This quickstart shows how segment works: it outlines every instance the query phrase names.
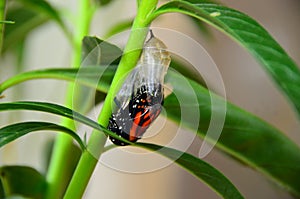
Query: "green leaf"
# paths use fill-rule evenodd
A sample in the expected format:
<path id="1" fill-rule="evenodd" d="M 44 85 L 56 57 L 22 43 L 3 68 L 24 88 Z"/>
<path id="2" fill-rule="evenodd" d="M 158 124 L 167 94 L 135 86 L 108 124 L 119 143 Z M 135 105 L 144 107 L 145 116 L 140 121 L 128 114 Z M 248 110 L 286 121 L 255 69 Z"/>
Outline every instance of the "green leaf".
<path id="1" fill-rule="evenodd" d="M 101 5 L 103 6 L 108 4 L 112 2 L 112 0 L 94 0 L 96 1 Z"/>
<path id="2" fill-rule="evenodd" d="M 37 11 L 38 12 L 46 15 L 50 18 L 57 22 L 62 28 L 66 33 L 67 31 L 66 27 L 61 17 L 59 12 L 48 2 L 44 0 L 17 0 L 21 3 L 27 7 Z"/>
<path id="3" fill-rule="evenodd" d="M 113 26 L 107 31 L 106 36 L 107 37 L 109 37 L 126 30 L 130 29 L 133 23 L 133 20 L 135 19 L 129 19 L 119 22 Z"/>
<path id="4" fill-rule="evenodd" d="M 22 166 L 3 166 L 5 167 L 0 167 L 0 179 L 4 188 L 5 196 L 10 198 L 10 197 L 19 195 L 30 198 L 35 199 L 41 199 L 43 198 L 43 194 L 46 188 L 46 181 L 43 175 L 42 175 L 36 170 L 30 167 Z"/>
<path id="5" fill-rule="evenodd" d="M 119 63 L 122 53 L 121 49 L 114 45 L 104 41 L 96 37 L 87 36 L 83 38 L 82 47 L 82 56 L 83 64 L 86 65 L 90 65 L 94 66 L 101 65 L 109 65 L 113 64 L 115 65 Z"/>
<path id="6" fill-rule="evenodd" d="M 166 81 L 173 86 L 173 93 L 166 98 L 164 102 L 167 117 L 187 128 L 195 130 L 195 118 L 190 118 L 200 113 L 200 120 L 197 133 L 200 137 L 205 137 L 210 125 L 214 126 L 219 125 L 224 114 L 224 109 L 220 108 L 225 103 L 227 103 L 226 116 L 223 127 L 220 132 L 220 137 L 207 137 L 211 140 L 217 139 L 217 147 L 242 162 L 250 166 L 264 174 L 294 194 L 300 197 L 300 148 L 282 133 L 278 130 L 255 116 L 227 102 L 222 98 L 217 96 L 210 92 L 194 81 L 182 78 L 180 75 L 173 73 L 168 73 Z M 217 118 L 217 123 L 212 123 L 212 117 Z M 191 90 L 186 87 L 186 80 L 191 87 Z M 190 115 L 182 117 L 183 112 L 187 112 Z M 190 99 L 196 96 L 196 103 Z"/>
<path id="7" fill-rule="evenodd" d="M 199 178 L 203 179 L 203 181 L 207 183 L 212 187 L 225 198 L 242 198 L 242 197 L 233 185 L 220 173 L 212 167 L 205 163 L 201 160 L 194 157 L 188 154 L 185 154 L 177 160 L 176 160 L 179 164 L 191 172 Z M 67 116 L 67 117 L 71 118 L 70 114 L 74 114 L 74 119 L 75 119 L 91 126 L 97 129 L 103 130 L 102 127 L 99 128 L 98 124 L 90 120 L 79 114 L 75 113 L 68 109 L 57 105 L 47 103 L 43 103 L 33 102 L 35 103 L 27 102 L 18 102 L 12 103 L 0 104 L 0 110 L 14 110 L 23 109 L 44 111 L 55 114 Z M 178 154 L 182 155 L 182 152 L 166 148 L 165 148 L 159 152 L 171 159 L 175 159 L 175 157 L 178 157 Z M 31 125 L 23 126 L 20 124 L 19 128 L 23 131 L 25 127 L 29 132 L 31 128 L 35 129 L 40 130 L 40 123 L 25 123 Z M 158 146 L 148 144 L 144 144 L 143 147 L 148 148 L 153 150 L 157 150 Z M 0 129 L 0 136 L 2 131 L 6 132 L 10 128 L 6 127 L 6 130 Z M 13 130 L 17 128 L 15 125 L 10 126 Z M 114 134 L 105 130 L 106 133 L 114 135 Z M 56 130 L 57 126 L 54 127 Z"/>
<path id="8" fill-rule="evenodd" d="M 66 133 L 71 136 L 77 141 L 83 151 L 85 149 L 85 145 L 81 139 L 76 133 L 69 129 L 65 127 L 51 123 L 45 122 L 24 122 L 22 123 L 18 123 L 7 126 L 0 129 L 0 148 L 5 145 L 29 133 L 36 131 L 43 131 L 45 130 L 58 131 Z"/>
<path id="9" fill-rule="evenodd" d="M 204 36 L 206 36 L 206 38 L 210 39 L 211 35 L 212 37 L 210 29 L 208 28 L 204 22 L 197 19 L 193 17 L 192 18 L 191 16 L 192 20 L 196 26 L 198 26 L 199 29 Z M 217 3 L 216 1 L 210 0 L 182 0 L 185 1 L 192 3 Z"/>
<path id="10" fill-rule="evenodd" d="M 90 119 L 68 108 L 55 104 L 45 102 L 41 102 L 21 101 L 22 102 L 2 103 L 0 105 L 0 111 L 17 110 L 24 110 L 39 111 L 58 115 L 66 117 L 70 119 L 74 119 L 75 120 L 91 126 L 94 127 L 98 128 L 98 123 L 97 123 Z"/>
<path id="11" fill-rule="evenodd" d="M 23 41 L 28 35 L 34 29 L 42 24 L 43 24 L 49 20 L 49 17 L 43 14 L 35 12 L 31 10 L 21 7 L 17 7 L 19 8 L 9 8 L 7 11 L 7 19 L 16 22 L 13 24 L 7 24 L 5 27 L 3 45 L 3 49 L 2 53 L 6 52 L 7 50 L 12 48 Z"/>
<path id="12" fill-rule="evenodd" d="M 16 22 L 12 25 L 6 25 L 4 34 L 4 38 L 3 53 L 12 48 L 26 39 L 30 32 L 36 28 L 52 19 L 59 24 L 59 25 L 65 33 L 69 40 L 71 38 L 70 33 L 67 28 L 62 19 L 59 12 L 46 1 L 42 0 L 18 0 L 23 6 L 12 6 L 8 7 L 7 12 L 7 19 Z"/>
<path id="13" fill-rule="evenodd" d="M 184 1 L 172 1 L 163 5 L 155 11 L 153 15 L 148 19 L 151 21 L 160 15 L 165 13 L 176 12 L 185 14 L 200 19 L 217 28 L 231 37 L 248 50 L 262 65 L 275 82 L 291 101 L 300 116 L 300 71 L 295 63 L 282 48 L 270 35 L 265 29 L 254 20 L 248 16 L 238 11 L 219 5 L 211 3 L 201 3 L 204 1 L 198 0 L 189 0 L 191 3 Z"/>
<path id="14" fill-rule="evenodd" d="M 236 188 L 223 174 L 213 167 L 207 163 L 202 160 L 187 153 L 170 148 L 152 144 L 144 143 L 138 143 L 133 146 L 145 148 L 156 152 L 174 161 L 193 175 L 205 183 L 218 193 L 222 198 L 229 199 L 239 199 L 244 198 Z"/>
<path id="15" fill-rule="evenodd" d="M 75 81 L 82 84 L 93 88 L 97 87 L 98 91 L 107 92 L 111 81 L 116 69 L 116 66 L 111 66 L 107 68 L 99 66 L 90 66 L 88 67 L 84 67 L 80 69 L 60 68 L 36 70 L 18 74 L 8 79 L 0 84 L 0 94 L 7 89 L 22 82 L 35 79 L 41 79 L 50 78 L 66 80 L 71 81 Z"/>
<path id="16" fill-rule="evenodd" d="M 31 80 L 44 79 L 58 79 L 70 81 L 75 81 L 80 84 L 93 88 L 97 87 L 97 90 L 103 93 L 106 93 L 111 83 L 112 79 L 118 65 L 112 65 L 108 67 L 105 65 L 101 66 L 85 66 L 80 69 L 60 68 L 46 69 L 29 71 L 29 72 L 20 73 L 6 80 L 0 84 L 0 95 L 7 89 L 23 82 Z M 194 72 L 189 70 L 183 66 L 180 62 L 173 60 L 170 66 L 191 79 L 203 84 L 203 80 L 196 77 Z"/>
<path id="17" fill-rule="evenodd" d="M 23 110 L 40 111 L 42 112 L 49 113 L 65 117 L 74 120 L 91 127 L 97 130 L 122 141 L 126 143 L 132 144 L 132 143 L 125 139 L 118 136 L 114 133 L 108 130 L 107 129 L 96 122 L 75 111 L 61 105 L 44 102 L 19 101 L 21 102 L 1 103 L 0 104 L 0 112 L 2 111 Z"/>

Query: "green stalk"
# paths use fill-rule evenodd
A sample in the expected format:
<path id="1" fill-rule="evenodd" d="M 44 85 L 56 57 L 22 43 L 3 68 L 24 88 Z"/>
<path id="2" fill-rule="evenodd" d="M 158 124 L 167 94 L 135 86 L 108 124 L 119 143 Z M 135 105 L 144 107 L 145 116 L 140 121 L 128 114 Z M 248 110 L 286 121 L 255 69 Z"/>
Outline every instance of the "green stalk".
<path id="1" fill-rule="evenodd" d="M 47 176 L 48 187 L 45 199 L 60 199 L 63 195 L 68 183 L 69 179 L 66 179 L 68 174 L 72 175 L 68 164 L 65 164 L 66 158 L 72 156 L 72 148 L 73 140 L 68 136 L 63 134 L 59 134 L 56 139 Z M 84 36 L 88 35 L 89 30 L 92 17 L 94 10 L 89 0 L 79 0 L 79 9 L 77 21 L 77 28 L 74 36 L 73 43 L 73 51 L 72 66 L 70 67 L 76 68 L 80 68 L 81 58 L 81 46 L 82 40 Z M 70 83 L 67 89 L 66 100 L 65 105 L 72 108 L 74 96 L 74 84 Z M 63 119 L 62 124 L 69 127 L 71 129 L 75 130 L 74 121 L 67 119 Z"/>
<path id="2" fill-rule="evenodd" d="M 147 28 L 146 28 L 149 24 L 147 18 L 154 10 L 159 0 L 142 0 L 139 2 L 139 6 L 136 17 L 133 24 L 131 33 L 118 68 L 115 75 L 108 93 L 103 106 L 102 110 L 99 116 L 98 121 L 102 126 L 107 126 L 112 111 L 111 106 L 115 92 L 118 88 L 118 84 L 127 73 L 134 68 L 139 58 L 142 48 L 145 39 L 147 35 Z M 106 141 L 106 137 L 103 132 L 93 131 L 88 143 L 87 150 L 84 151 L 79 162 L 69 186 L 66 192 L 64 199 L 81 199 L 87 186 L 90 178 L 94 170 L 99 158 L 104 150 L 104 145 Z"/>
<path id="3" fill-rule="evenodd" d="M 0 0 L 0 22 L 4 22 L 5 20 L 5 16 L 6 4 L 6 0 Z M 0 23 L 0 54 L 1 54 L 3 42 L 4 25 L 4 23 Z"/>

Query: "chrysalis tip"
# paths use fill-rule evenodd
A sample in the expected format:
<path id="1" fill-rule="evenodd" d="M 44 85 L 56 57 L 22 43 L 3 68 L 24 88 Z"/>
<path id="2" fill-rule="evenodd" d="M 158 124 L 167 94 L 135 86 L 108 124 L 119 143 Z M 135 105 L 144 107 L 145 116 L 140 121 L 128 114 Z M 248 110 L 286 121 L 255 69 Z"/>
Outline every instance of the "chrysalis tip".
<path id="1" fill-rule="evenodd" d="M 152 29 L 149 29 L 150 34 L 150 38 L 153 38 L 154 36 Z"/>
<path id="2" fill-rule="evenodd" d="M 145 42 L 148 43 L 151 39 L 155 38 L 155 37 L 153 33 L 152 29 L 149 29 L 150 36 L 148 40 Z"/>

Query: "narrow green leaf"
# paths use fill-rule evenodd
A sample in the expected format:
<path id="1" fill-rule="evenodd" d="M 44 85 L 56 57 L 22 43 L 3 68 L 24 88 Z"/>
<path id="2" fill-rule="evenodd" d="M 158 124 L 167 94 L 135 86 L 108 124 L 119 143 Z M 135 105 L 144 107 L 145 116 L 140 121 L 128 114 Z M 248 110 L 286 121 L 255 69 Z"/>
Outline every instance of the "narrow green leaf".
<path id="1" fill-rule="evenodd" d="M 192 80 L 185 80 L 177 74 L 173 73 L 168 73 L 166 82 L 172 85 L 173 89 L 173 93 L 166 98 L 164 102 L 167 117 L 182 125 L 193 130 L 195 129 L 195 119 L 186 117 L 182 117 L 182 110 L 188 110 L 188 113 L 192 116 L 200 112 L 200 119 L 197 134 L 201 137 L 205 137 L 210 125 L 219 125 L 216 123 L 212 123 L 212 114 L 218 119 L 217 122 L 221 122 L 222 115 L 224 110 L 219 108 L 222 104 L 227 103 L 226 118 L 217 143 L 217 147 L 244 163 L 263 173 L 281 185 L 294 194 L 300 196 L 300 148 L 282 133 L 278 130 L 255 116 L 223 100 L 224 99 L 213 94 Z M 185 85 L 184 81 L 188 81 L 192 89 L 187 89 Z M 191 102 L 190 97 L 196 97 L 197 103 Z M 180 103 L 177 96 L 180 96 L 180 101 L 185 103 Z M 213 99 L 214 105 L 210 99 Z"/>
<path id="2" fill-rule="evenodd" d="M 20 43 L 25 39 L 26 39 L 30 32 L 36 28 L 52 19 L 59 24 L 59 25 L 65 33 L 68 39 L 71 39 L 71 33 L 69 32 L 58 11 L 46 1 L 42 0 L 18 0 L 23 6 L 12 6 L 8 7 L 7 14 L 7 20 L 15 21 L 15 24 L 7 26 L 4 33 L 4 38 L 3 53 Z"/>
<path id="3" fill-rule="evenodd" d="M 9 8 L 7 11 L 7 20 L 10 20 L 15 22 L 14 24 L 10 24 L 6 25 L 4 33 L 3 48 L 3 49 L 2 53 L 6 52 L 7 50 L 12 48 L 23 41 L 32 30 L 48 21 L 50 18 L 44 14 L 38 13 L 22 7 L 17 7 L 19 8 Z"/>
<path id="4" fill-rule="evenodd" d="M 220 172 L 212 166 L 202 160 L 187 153 L 170 148 L 152 144 L 144 143 L 140 143 L 133 145 L 140 147 L 148 149 L 156 152 L 174 161 L 179 165 L 185 169 L 199 179 L 205 183 L 219 194 L 222 198 L 229 199 L 239 199 L 244 198 L 232 183 Z"/>
<path id="5" fill-rule="evenodd" d="M 65 32 L 68 32 L 66 27 L 57 9 L 53 7 L 50 3 L 44 0 L 17 0 L 21 3 L 29 8 L 30 8 L 39 12 L 40 13 L 45 14 L 58 23 L 62 28 Z"/>
<path id="6" fill-rule="evenodd" d="M 27 72 L 18 74 L 8 79 L 0 84 L 0 94 L 7 89 L 22 82 L 35 79 L 41 79 L 50 78 L 66 80 L 71 81 L 75 81 L 82 84 L 93 88 L 97 87 L 99 91 L 105 92 L 108 90 L 111 81 L 116 69 L 116 66 L 111 66 L 107 68 L 99 66 L 92 66 L 88 67 L 84 67 L 80 69 L 60 68 L 37 70 Z"/>
<path id="7" fill-rule="evenodd" d="M 2 103 L 0 105 L 0 111 L 17 110 L 26 110 L 39 111 L 58 115 L 66 117 L 70 119 L 75 119 L 80 122 L 82 122 L 85 124 L 92 125 L 90 126 L 98 128 L 98 123 L 97 123 L 74 111 L 65 107 L 55 104 L 44 102 L 36 102 L 24 101 L 22 102 Z"/>
<path id="8" fill-rule="evenodd" d="M 18 123 L 7 126 L 4 127 L 0 129 L 0 148 L 5 145 L 29 133 L 36 131 L 43 131 L 45 130 L 58 131 L 66 133 L 71 136 L 77 141 L 83 151 L 85 149 L 85 145 L 79 136 L 74 132 L 66 127 L 51 123 L 45 122 L 24 122 L 22 123 Z"/>
<path id="9" fill-rule="evenodd" d="M 36 199 L 42 199 L 43 197 L 44 192 L 46 188 L 46 181 L 43 175 L 42 175 L 36 170 L 30 167 L 22 166 L 3 166 L 5 167 L 0 167 L 0 180 L 2 183 L 4 189 L 5 195 L 8 198 L 19 195 L 23 196 L 27 198 Z"/>
<path id="10" fill-rule="evenodd" d="M 102 6 L 104 6 L 112 2 L 114 0 L 93 0 L 97 2 Z"/>
<path id="11" fill-rule="evenodd" d="M 42 79 L 58 79 L 70 81 L 75 81 L 83 85 L 93 88 L 97 87 L 98 91 L 106 93 L 110 85 L 113 76 L 116 70 L 117 65 L 112 65 L 108 67 L 105 65 L 101 66 L 87 66 L 80 69 L 60 68 L 45 69 L 39 70 L 35 70 L 18 74 L 6 80 L 0 84 L 0 94 L 2 94 L 5 90 L 23 82 L 31 80 Z M 172 60 L 170 67 L 171 67 L 183 74 L 191 79 L 203 84 L 203 80 L 196 77 L 194 72 L 189 70 L 183 66 L 180 62 Z"/>
<path id="12" fill-rule="evenodd" d="M 135 19 L 129 19 L 119 22 L 113 26 L 107 31 L 106 36 L 107 37 L 109 37 L 126 30 L 130 29 L 133 23 L 133 20 Z"/>
<path id="13" fill-rule="evenodd" d="M 254 20 L 248 16 L 238 11 L 219 5 L 211 3 L 204 3 L 200 0 L 189 0 L 191 3 L 184 1 L 172 1 L 163 5 L 155 11 L 149 20 L 151 21 L 155 18 L 162 14 L 173 12 L 183 13 L 184 14 L 189 15 L 204 21 L 214 26 L 227 34 L 248 50 L 262 65 L 275 82 L 291 101 L 300 116 L 300 71 L 295 63 L 282 48 L 270 35 L 265 29 Z"/>
<path id="14" fill-rule="evenodd" d="M 79 113 L 61 105 L 44 102 L 39 102 L 33 101 L 35 102 L 27 101 L 19 101 L 21 102 L 1 103 L 0 104 L 0 111 L 25 110 L 38 111 L 42 112 L 49 113 L 65 117 L 74 120 L 91 127 L 97 130 L 122 141 L 126 143 L 132 144 L 132 143 L 125 139 L 118 136 L 114 133 L 108 130 L 104 127 L 100 125 L 96 122 L 90 119 Z"/>

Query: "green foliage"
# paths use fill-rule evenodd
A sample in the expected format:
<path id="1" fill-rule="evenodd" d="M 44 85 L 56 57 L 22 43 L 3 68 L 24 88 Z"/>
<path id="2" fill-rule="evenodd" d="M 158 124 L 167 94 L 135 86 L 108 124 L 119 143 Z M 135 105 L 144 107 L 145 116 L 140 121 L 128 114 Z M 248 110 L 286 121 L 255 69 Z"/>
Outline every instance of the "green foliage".
<path id="1" fill-rule="evenodd" d="M 0 147 L 4 146 L 10 142 L 15 140 L 22 136 L 23 136 L 31 132 L 38 131 L 48 130 L 55 131 L 60 131 L 65 133 L 71 136 L 77 141 L 83 151 L 85 149 L 85 145 L 77 134 L 71 130 L 65 127 L 57 125 L 52 123 L 44 122 L 22 122 L 24 123 L 19 123 L 7 126 L 0 129 Z"/>
<path id="2" fill-rule="evenodd" d="M 99 3 L 99 4 L 103 6 L 108 4 L 112 2 L 112 0 L 93 0 L 95 1 Z"/>
<path id="3" fill-rule="evenodd" d="M 272 78 L 281 90 L 283 91 L 293 104 L 300 116 L 300 105 L 299 101 L 300 97 L 300 72 L 297 66 L 282 48 L 270 35 L 265 29 L 254 20 L 248 16 L 240 12 L 227 7 L 211 3 L 203 3 L 199 0 L 194 0 L 190 3 L 183 1 L 172 1 L 165 4 L 156 10 L 150 20 L 152 20 L 162 14 L 172 12 L 182 13 L 200 19 L 217 28 L 221 31 L 227 34 L 248 50 L 261 64 L 261 65 Z"/>
<path id="4" fill-rule="evenodd" d="M 116 24 L 107 31 L 106 37 L 108 37 L 116 34 L 126 30 L 130 29 L 130 28 L 133 24 L 133 20 L 135 19 L 128 19 L 123 21 L 122 21 Z"/>
<path id="5" fill-rule="evenodd" d="M 82 60 L 84 65 L 91 65 L 95 66 L 100 65 L 109 65 L 113 64 L 115 65 L 119 63 L 122 53 L 121 49 L 114 45 L 104 41 L 96 37 L 85 36 L 82 42 Z"/>
<path id="6" fill-rule="evenodd" d="M 128 143 L 130 143 L 130 142 L 122 138 L 120 138 L 115 134 L 109 131 L 104 127 L 100 125 L 96 122 L 88 118 L 83 115 L 68 108 L 60 105 L 50 103 L 42 102 L 21 101 L 19 102 L 5 103 L 1 103 L 0 106 L 0 111 L 23 110 L 27 110 L 44 112 L 53 114 L 68 118 L 80 122 L 93 128 L 101 132 L 104 132 L 109 135 L 116 138 Z M 51 128 L 66 131 L 70 135 L 84 148 L 84 145 L 82 141 L 79 141 L 80 138 L 76 135 L 73 134 L 72 131 L 68 132 L 68 130 L 63 127 L 52 124 L 51 123 L 49 128 Z M 10 131 L 7 131 L 11 128 L 14 128 L 14 125 L 8 127 L 8 130 L 5 127 L 3 131 L 5 134 L 3 138 L 5 143 L 5 138 L 9 136 L 10 136 Z M 33 123 L 33 126 L 37 125 L 38 127 L 40 123 Z M 43 128 L 43 124 L 42 124 L 40 128 Z M 17 124 L 17 127 L 19 127 L 19 124 Z M 50 124 L 46 124 L 46 128 L 48 125 Z"/>
<path id="7" fill-rule="evenodd" d="M 13 48 L 17 45 L 23 42 L 27 37 L 33 30 L 51 20 L 53 20 L 58 23 L 60 27 L 61 27 L 68 37 L 70 37 L 69 33 L 58 11 L 46 1 L 42 0 L 15 0 L 15 3 L 19 3 L 21 5 L 12 6 L 7 9 L 6 19 L 16 22 L 13 24 L 7 25 L 4 34 L 3 53 L 9 49 Z"/>
<path id="8" fill-rule="evenodd" d="M 76 89 L 84 91 L 88 87 L 97 91 L 101 96 L 97 103 L 105 99 L 103 111 L 99 118 L 99 122 L 94 121 L 75 111 L 63 106 L 51 103 L 41 102 L 16 102 L 0 103 L 0 111 L 21 110 L 40 111 L 77 121 L 95 129 L 87 146 L 73 129 L 71 125 L 60 125 L 47 122 L 34 121 L 11 124 L 0 129 L 0 147 L 31 132 L 47 130 L 63 132 L 73 137 L 81 147 L 83 151 L 82 156 L 66 194 L 66 198 L 81 198 L 97 160 L 89 154 L 89 150 L 103 150 L 97 144 L 105 145 L 104 135 L 100 140 L 94 139 L 104 133 L 134 146 L 154 151 L 172 160 L 209 186 L 222 197 L 231 199 L 244 198 L 235 187 L 224 175 L 201 159 L 184 152 L 158 145 L 146 143 L 133 144 L 109 131 L 104 126 L 98 125 L 106 123 L 111 112 L 110 103 L 113 99 L 112 93 L 109 89 L 115 90 L 120 77 L 133 68 L 139 57 L 140 50 L 131 54 L 127 52 L 142 46 L 147 33 L 146 31 L 136 31 L 140 28 L 146 28 L 160 15 L 172 12 L 181 13 L 194 18 L 201 29 L 204 22 L 216 28 L 228 35 L 242 46 L 258 60 L 280 89 L 284 92 L 300 115 L 300 72 L 295 63 L 263 27 L 250 17 L 240 12 L 213 2 L 209 0 L 178 0 L 166 2 L 156 9 L 157 0 L 137 0 L 138 10 L 135 19 L 121 22 L 108 31 L 108 36 L 132 26 L 132 32 L 123 54 L 119 47 L 94 37 L 87 36 L 83 37 L 83 33 L 88 31 L 93 12 L 92 6 L 109 4 L 113 0 L 94 0 L 93 4 L 84 0 L 80 0 L 81 12 L 86 14 L 83 20 L 79 20 L 78 32 L 71 34 L 67 28 L 59 11 L 46 1 L 42 0 L 16 0 L 21 6 L 9 7 L 6 18 L 0 18 L 0 27 L 9 20 L 15 21 L 15 24 L 6 24 L 3 49 L 8 50 L 19 44 L 24 42 L 31 31 L 48 21 L 55 21 L 64 32 L 75 48 L 73 64 L 79 66 L 78 61 L 82 61 L 81 68 L 58 68 L 30 71 L 18 74 L 6 80 L 0 84 L 0 94 L 10 87 L 28 80 L 48 78 L 66 80 L 75 83 Z M 165 81 L 173 87 L 173 93 L 166 98 L 164 104 L 166 111 L 166 117 L 195 132 L 199 137 L 207 139 L 216 144 L 219 149 L 245 164 L 264 174 L 285 188 L 294 195 L 300 196 L 300 150 L 298 146 L 277 129 L 255 116 L 227 102 L 201 85 L 201 80 L 179 62 L 173 60 L 171 66 L 181 72 L 182 76 L 169 70 Z M 17 195 L 33 198 L 45 198 L 46 181 L 44 177 L 33 168 L 18 166 L 0 167 L 0 197 L 9 197 Z M 224 114 L 224 104 L 227 108 L 224 123 L 220 137 L 215 137 L 207 133 L 210 126 L 212 116 L 222 118 Z M 182 109 L 190 115 L 201 113 L 201 118 L 196 129 L 193 120 L 187 117 L 183 117 Z M 69 169 L 69 175 L 73 175 L 75 158 L 73 163 L 64 168 Z M 65 187 L 69 184 L 69 178 L 65 182 L 61 182 L 56 186 Z M 55 187 L 50 183 L 50 188 L 55 191 Z M 79 44 L 82 39 L 81 49 Z M 65 142 L 66 146 L 71 142 Z"/>
<path id="9" fill-rule="evenodd" d="M 240 199 L 244 198 L 230 181 L 221 173 L 213 167 L 207 163 L 202 160 L 187 153 L 170 148 L 156 145 L 152 144 L 142 143 L 136 145 L 141 147 L 155 151 L 160 154 L 174 161 L 183 168 L 188 171 L 200 180 L 204 182 L 219 194 L 222 198 L 233 199 Z"/>
<path id="10" fill-rule="evenodd" d="M 12 8 L 8 9 L 7 14 L 7 19 L 14 21 L 15 21 L 15 24 L 12 24 L 6 25 L 4 34 L 3 47 L 3 53 L 10 49 L 12 49 L 17 45 L 24 41 L 32 30 L 48 21 L 49 21 L 49 17 L 46 16 L 40 13 L 35 12 L 31 10 L 27 9 L 23 7 L 15 7 L 17 8 Z"/>
<path id="11" fill-rule="evenodd" d="M 300 179 L 298 174 L 300 173 L 300 148 L 282 133 L 270 125 L 253 115 L 229 103 L 224 101 L 224 99 L 213 94 L 195 82 L 188 80 L 193 90 L 186 89 L 184 81 L 187 81 L 175 73 L 169 73 L 166 81 L 174 87 L 173 93 L 165 99 L 164 106 L 166 110 L 166 115 L 171 119 L 187 128 L 194 130 L 195 125 L 193 119 L 181 117 L 182 109 L 188 109 L 189 114 L 201 113 L 201 117 L 197 133 L 200 137 L 204 138 L 211 122 L 212 113 L 214 117 L 221 118 L 223 113 L 222 104 L 226 103 L 227 108 L 225 122 L 220 137 L 217 141 L 217 146 L 222 150 L 231 155 L 235 158 L 257 170 L 265 174 L 296 195 L 300 195 Z M 180 103 L 177 98 L 180 96 L 181 100 L 188 102 L 195 92 L 198 104 L 185 103 L 185 104 Z M 212 98 L 214 103 L 212 106 Z"/>
<path id="12" fill-rule="evenodd" d="M 225 198 L 243 198 L 241 195 L 231 182 L 217 170 L 203 161 L 186 153 L 161 146 L 142 143 L 134 145 L 156 151 L 165 156 L 175 161 L 184 168 L 186 169 L 197 177 L 205 182 Z M 0 147 L 30 132 L 45 130 L 55 130 L 64 132 L 70 135 L 79 143 L 83 151 L 85 148 L 84 144 L 77 134 L 67 128 L 50 123 L 40 122 L 27 122 L 11 125 L 0 129 Z M 42 111 L 68 117 L 70 118 L 71 110 L 67 108 L 53 104 L 37 102 L 16 102 L 14 103 L 6 103 L 0 104 L 0 111 L 9 110 L 29 110 Z M 113 133 L 100 126 L 95 122 L 77 113 L 74 113 L 74 119 L 90 126 L 98 130 L 102 130 L 109 135 L 128 143 L 133 144 L 125 140 L 120 138 Z"/>
<path id="13" fill-rule="evenodd" d="M 7 89 L 22 82 L 35 79 L 41 79 L 52 78 L 73 81 L 76 79 L 77 83 L 80 83 L 86 86 L 94 87 L 97 86 L 98 91 L 107 91 L 109 87 L 111 81 L 111 77 L 113 76 L 117 66 L 112 66 L 108 68 L 102 67 L 97 67 L 89 66 L 79 69 L 63 68 L 58 68 L 38 70 L 21 73 L 8 79 L 0 84 L 0 94 Z M 94 74 L 103 74 L 98 83 L 98 75 L 96 78 Z M 90 78 L 91 74 L 93 78 Z M 77 77 L 78 74 L 78 79 Z"/>
<path id="14" fill-rule="evenodd" d="M 293 192 L 298 193 L 300 189 L 299 186 L 299 179 L 297 173 L 300 172 L 300 150 L 298 146 L 291 141 L 284 135 L 276 129 L 258 118 L 231 104 L 227 103 L 226 119 L 222 133 L 217 145 L 222 150 L 230 154 L 237 159 L 264 173 L 285 187 Z M 189 90 L 184 87 L 186 84 L 182 81 L 188 81 L 177 74 L 170 71 L 166 78 L 166 82 L 173 86 L 176 97 L 173 93 L 165 99 L 164 107 L 166 108 L 168 118 L 173 120 L 177 123 L 181 123 L 184 127 L 191 128 L 194 126 L 193 121 L 185 118 L 181 118 L 181 108 L 187 110 L 192 116 L 195 111 L 201 112 L 201 119 L 199 124 L 198 135 L 204 137 L 210 123 L 211 113 L 218 115 L 222 114 L 217 107 L 225 102 L 223 99 L 209 92 L 203 87 L 192 80 L 188 80 L 193 90 Z M 85 68 L 86 75 L 77 77 L 77 81 L 81 82 L 85 85 L 94 86 L 88 82 L 98 78 L 95 68 Z M 108 71 L 103 74 L 107 77 L 107 82 L 104 81 L 98 84 L 98 89 L 103 92 L 107 92 L 109 84 L 109 79 L 113 78 L 113 74 Z M 180 96 L 183 101 L 187 102 L 192 94 L 196 92 L 197 104 L 193 104 L 185 105 L 178 102 L 177 97 Z M 211 97 L 213 97 L 215 102 L 215 109 L 211 110 Z M 78 69 L 69 70 L 75 74 L 69 76 L 75 78 Z M 60 112 L 68 112 L 69 117 L 71 117 L 71 111 L 67 111 L 63 108 L 56 108 L 63 110 Z M 19 104 L 14 103 L 8 107 L 19 108 Z M 59 68 L 54 73 L 60 74 Z M 46 112 L 54 113 L 51 109 Z M 288 168 L 288 172 L 281 168 Z M 20 106 L 21 109 L 26 107 Z M 64 72 L 64 68 L 60 71 Z M 33 106 L 41 106 L 37 104 Z M 36 110 L 41 108 L 33 108 Z M 273 148 L 272 152 L 269 148 Z M 56 76 L 52 75 L 53 79 Z M 85 79 L 85 76 L 90 77 Z M 69 78 L 70 82 L 73 79 Z M 0 103 L 0 110 L 2 108 Z"/>
<path id="15" fill-rule="evenodd" d="M 23 196 L 28 198 L 37 199 L 43 199 L 43 195 L 45 191 L 47 185 L 44 176 L 42 175 L 36 170 L 32 168 L 24 166 L 3 166 L 5 167 L 0 167 L 0 180 L 2 184 L 5 197 L 9 198 L 15 196 Z"/>
<path id="16" fill-rule="evenodd" d="M 28 8 L 32 8 L 30 9 L 35 10 L 38 12 L 46 15 L 50 18 L 57 22 L 60 26 L 64 28 L 65 26 L 63 21 L 61 17 L 59 12 L 48 2 L 44 0 L 15 0 L 20 3 L 24 6 Z"/>

